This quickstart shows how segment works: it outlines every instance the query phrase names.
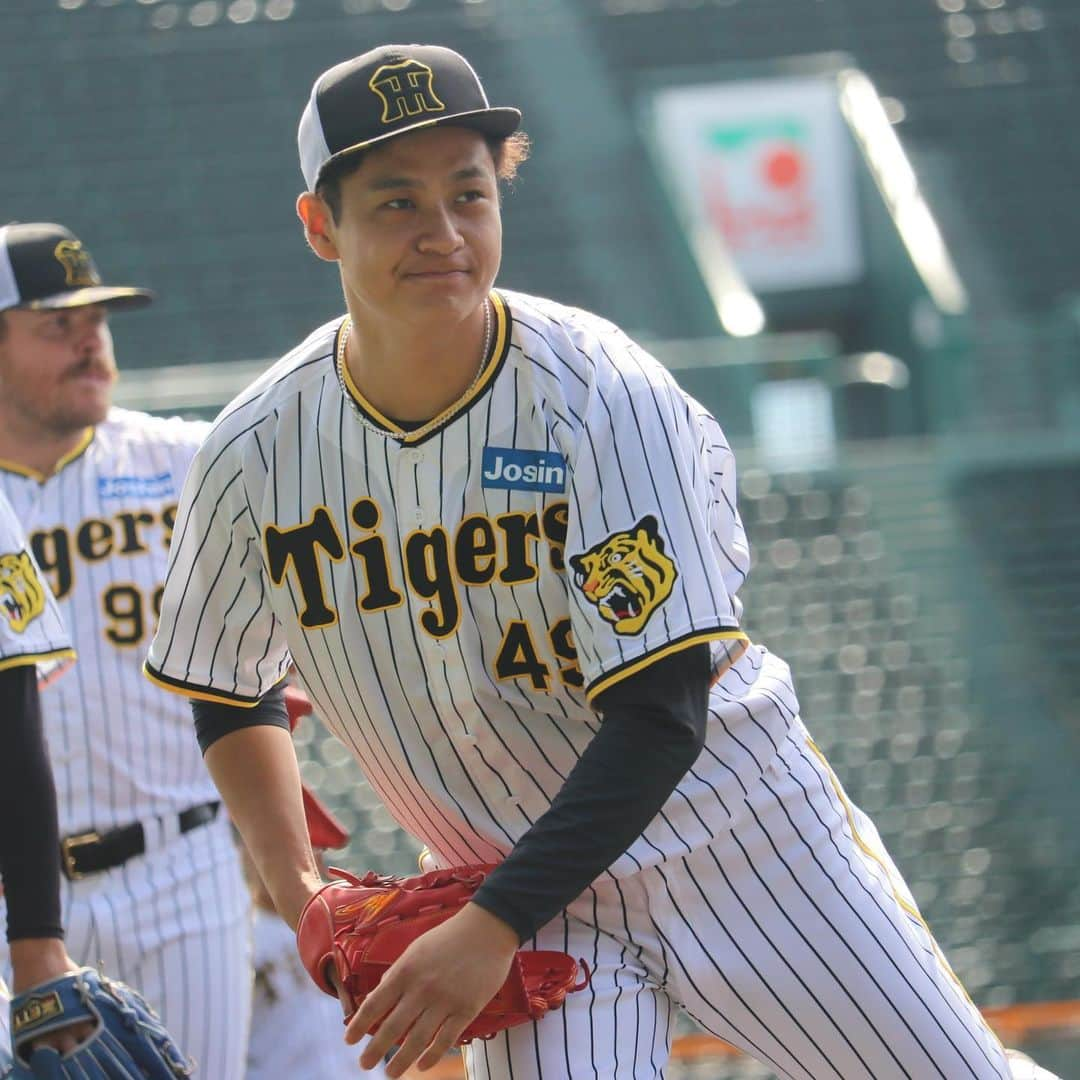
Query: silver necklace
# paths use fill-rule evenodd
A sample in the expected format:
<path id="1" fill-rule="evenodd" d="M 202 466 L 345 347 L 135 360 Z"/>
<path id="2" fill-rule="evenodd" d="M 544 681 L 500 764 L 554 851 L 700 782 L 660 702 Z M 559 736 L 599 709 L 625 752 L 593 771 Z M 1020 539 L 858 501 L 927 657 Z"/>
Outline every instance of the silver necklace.
<path id="1" fill-rule="evenodd" d="M 401 432 L 396 432 L 385 429 L 368 418 L 350 390 L 345 378 L 346 348 L 352 326 L 351 317 L 347 317 L 339 339 L 336 358 L 338 381 L 344 396 L 351 406 L 357 418 L 365 428 L 381 436 L 400 440 L 417 440 L 445 422 L 451 412 L 470 397 L 486 368 L 493 332 L 492 306 L 489 298 L 484 299 L 484 333 L 479 366 L 469 386 L 451 407 L 437 415 L 421 427 Z"/>

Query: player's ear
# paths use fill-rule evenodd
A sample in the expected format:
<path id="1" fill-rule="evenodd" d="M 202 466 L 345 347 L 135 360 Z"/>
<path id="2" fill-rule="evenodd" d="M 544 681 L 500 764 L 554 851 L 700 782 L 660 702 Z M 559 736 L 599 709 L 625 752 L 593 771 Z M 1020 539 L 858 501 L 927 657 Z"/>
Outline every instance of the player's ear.
<path id="1" fill-rule="evenodd" d="M 303 224 L 307 242 L 317 256 L 327 261 L 338 261 L 339 254 L 333 239 L 333 220 L 330 208 L 319 196 L 311 192 L 304 192 L 297 198 L 296 209 L 298 216 Z"/>

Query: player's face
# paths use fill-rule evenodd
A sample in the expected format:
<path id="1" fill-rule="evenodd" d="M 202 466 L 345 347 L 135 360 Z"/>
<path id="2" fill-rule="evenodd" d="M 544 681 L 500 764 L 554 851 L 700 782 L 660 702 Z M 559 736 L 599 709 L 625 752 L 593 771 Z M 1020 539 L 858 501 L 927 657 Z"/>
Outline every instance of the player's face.
<path id="1" fill-rule="evenodd" d="M 67 435 L 104 420 L 111 403 L 112 388 L 118 375 L 104 306 L 90 305 L 55 311 L 11 310 L 4 313 L 5 332 L 0 339 L 0 416 L 6 413 L 18 418 L 19 426 L 34 424 L 50 434 Z"/>
<path id="2" fill-rule="evenodd" d="M 501 260 L 501 222 L 495 166 L 490 150 L 481 134 L 464 128 L 444 127 L 418 132 L 389 141 L 386 146 L 371 152 L 357 171 L 343 180 L 341 217 L 332 230 L 346 293 L 353 310 L 410 322 L 462 318 L 476 310 L 492 286 Z"/>

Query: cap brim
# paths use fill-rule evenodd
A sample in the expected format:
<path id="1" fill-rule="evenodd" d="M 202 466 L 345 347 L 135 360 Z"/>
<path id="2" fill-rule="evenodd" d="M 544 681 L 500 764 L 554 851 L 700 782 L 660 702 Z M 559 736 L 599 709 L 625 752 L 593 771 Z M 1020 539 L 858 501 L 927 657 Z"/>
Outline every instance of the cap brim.
<path id="1" fill-rule="evenodd" d="M 457 113 L 421 120 L 337 151 L 322 164 L 316 179 L 316 186 L 326 168 L 333 163 L 397 137 L 422 129 L 439 126 L 457 126 L 466 127 L 497 138 L 504 138 L 518 129 L 522 118 L 521 110 L 509 107 L 497 107 Z"/>
<path id="2" fill-rule="evenodd" d="M 89 286 L 72 290 L 27 302 L 21 306 L 34 310 L 58 310 L 93 305 L 102 305 L 117 310 L 131 310 L 147 306 L 153 301 L 155 295 L 149 290 L 131 287 L 97 286 Z"/>

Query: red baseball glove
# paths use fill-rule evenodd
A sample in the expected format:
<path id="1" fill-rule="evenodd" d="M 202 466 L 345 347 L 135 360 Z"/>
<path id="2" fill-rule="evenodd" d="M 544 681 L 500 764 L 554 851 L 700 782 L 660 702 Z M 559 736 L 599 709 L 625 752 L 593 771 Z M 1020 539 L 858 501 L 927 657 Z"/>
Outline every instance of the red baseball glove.
<path id="1" fill-rule="evenodd" d="M 330 882 L 311 898 L 300 915 L 297 931 L 299 953 L 314 982 L 328 995 L 339 996 L 329 979 L 330 967 L 358 1008 L 393 963 L 416 938 L 455 914 L 469 901 L 493 866 L 486 863 L 437 870 L 407 878 L 381 876 L 372 872 L 359 879 L 338 869 L 330 871 L 342 880 Z M 461 1034 L 458 1044 L 489 1038 L 504 1029 L 542 1017 L 550 1010 L 561 1006 L 567 994 L 586 987 L 590 973 L 582 960 L 583 978 L 578 982 L 578 962 L 563 952 L 519 950 L 504 985 Z"/>

